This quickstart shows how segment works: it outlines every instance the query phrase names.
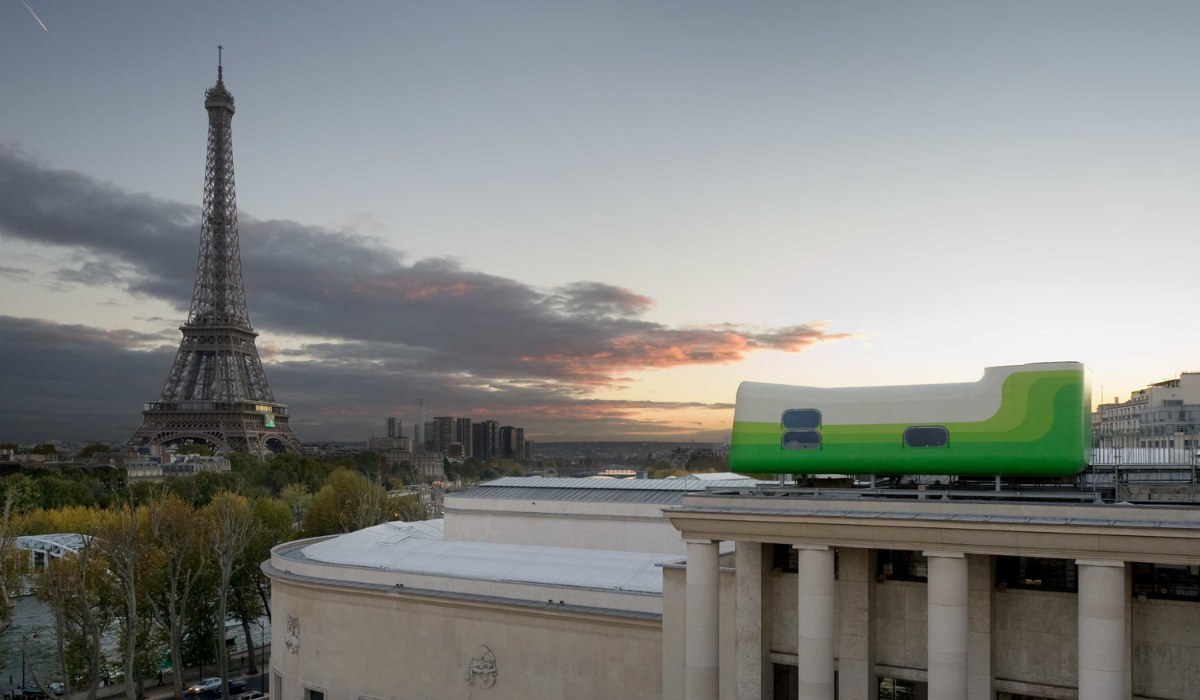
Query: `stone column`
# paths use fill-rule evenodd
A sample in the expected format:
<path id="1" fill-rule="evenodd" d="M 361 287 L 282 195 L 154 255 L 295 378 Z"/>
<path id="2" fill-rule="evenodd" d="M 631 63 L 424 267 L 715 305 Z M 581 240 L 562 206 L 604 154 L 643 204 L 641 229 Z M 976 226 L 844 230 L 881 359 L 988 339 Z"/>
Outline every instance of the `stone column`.
<path id="1" fill-rule="evenodd" d="M 1129 657 L 1126 647 L 1126 575 L 1124 562 L 1091 560 L 1078 560 L 1078 664 L 1079 700 L 1120 700 L 1128 698 Z"/>
<path id="2" fill-rule="evenodd" d="M 837 700 L 877 700 L 878 682 L 875 672 L 875 599 L 877 559 L 875 549 L 837 548 L 837 578 L 836 589 L 838 602 L 837 617 Z"/>
<path id="3" fill-rule="evenodd" d="M 969 587 L 969 621 L 968 654 L 969 685 L 968 700 L 993 700 L 996 695 L 994 688 L 994 646 L 993 642 L 995 581 L 994 555 L 967 555 Z"/>
<path id="4" fill-rule="evenodd" d="M 736 700 L 762 700 L 771 696 L 773 675 L 769 658 L 769 641 L 771 637 L 771 618 L 768 605 L 764 607 L 764 599 L 767 594 L 768 571 L 771 565 L 772 546 L 757 542 L 738 541 L 735 550 L 736 604 Z"/>
<path id="5" fill-rule="evenodd" d="M 968 697 L 968 600 L 969 596 L 967 559 L 963 553 L 925 551 L 928 562 L 928 613 L 927 628 L 928 634 L 928 700 L 961 700 Z"/>
<path id="6" fill-rule="evenodd" d="M 834 674 L 834 640 L 836 604 L 833 548 L 823 546 L 795 545 L 798 553 L 798 660 L 799 700 L 834 700 L 835 679 Z"/>
<path id="7" fill-rule="evenodd" d="M 718 700 L 719 690 L 719 568 L 718 545 L 716 541 L 687 539 L 686 599 L 685 700 Z"/>

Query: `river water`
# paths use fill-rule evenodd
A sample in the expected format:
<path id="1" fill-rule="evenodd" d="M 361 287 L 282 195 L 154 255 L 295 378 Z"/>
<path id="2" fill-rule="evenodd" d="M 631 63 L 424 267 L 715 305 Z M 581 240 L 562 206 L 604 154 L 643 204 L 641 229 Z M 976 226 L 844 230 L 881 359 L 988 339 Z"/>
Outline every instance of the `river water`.
<path id="1" fill-rule="evenodd" d="M 26 669 L 34 666 L 43 682 L 50 682 L 50 678 L 57 675 L 56 647 L 54 631 L 55 622 L 52 607 L 33 596 L 23 596 L 14 600 L 12 625 L 0 639 L 0 690 L 7 692 L 14 687 L 20 687 L 22 667 L 22 641 L 25 634 L 36 627 L 41 627 L 36 637 L 30 639 L 28 647 L 29 656 L 25 659 Z M 118 634 L 115 629 L 102 636 L 102 647 L 106 660 L 113 663 L 120 663 L 124 657 Z M 235 640 L 233 650 L 238 652 L 246 650 L 246 644 L 240 623 L 231 621 L 226 626 L 226 637 Z M 251 625 L 251 635 L 256 647 L 270 641 L 270 620 L 264 616 L 261 620 L 263 627 L 261 633 L 257 622 Z M 26 670 L 26 680 L 32 684 L 32 675 Z"/>

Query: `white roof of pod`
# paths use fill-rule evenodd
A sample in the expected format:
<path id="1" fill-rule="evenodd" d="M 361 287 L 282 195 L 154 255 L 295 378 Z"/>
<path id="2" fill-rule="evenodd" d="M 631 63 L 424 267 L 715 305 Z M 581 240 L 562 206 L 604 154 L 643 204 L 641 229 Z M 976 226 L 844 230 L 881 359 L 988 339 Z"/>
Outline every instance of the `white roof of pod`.
<path id="1" fill-rule="evenodd" d="M 791 409 L 819 409 L 823 423 L 829 425 L 852 425 L 902 423 L 978 422 L 992 417 L 1000 409 L 1002 382 L 1011 374 L 1023 371 L 1087 370 L 1086 366 L 1077 362 L 1047 362 L 985 368 L 983 376 L 975 382 L 885 386 L 825 388 L 751 382 L 744 382 L 739 386 L 734 421 L 780 423 L 784 411 Z"/>

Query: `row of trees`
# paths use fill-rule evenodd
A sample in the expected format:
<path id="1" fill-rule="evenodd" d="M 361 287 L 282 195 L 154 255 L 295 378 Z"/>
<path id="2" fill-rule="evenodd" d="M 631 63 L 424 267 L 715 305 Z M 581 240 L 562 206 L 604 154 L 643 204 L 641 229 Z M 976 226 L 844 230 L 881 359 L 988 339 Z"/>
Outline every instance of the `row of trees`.
<path id="1" fill-rule="evenodd" d="M 411 466 L 386 464 L 379 454 L 362 453 L 353 457 L 330 459 L 299 455 L 278 455 L 266 461 L 239 454 L 228 455 L 233 466 L 231 474 L 207 473 L 188 478 L 172 478 L 173 489 L 185 500 L 204 506 L 217 492 L 238 487 L 244 495 L 253 498 L 264 496 L 279 497 L 287 486 L 302 486 L 315 495 L 336 470 L 347 469 L 360 473 L 372 481 L 393 489 L 423 481 Z M 56 510 L 72 506 L 108 508 L 128 501 L 131 496 L 140 503 L 154 496 L 154 487 L 144 484 L 128 485 L 124 469 L 107 466 L 49 467 L 33 464 L 0 481 L 0 501 L 11 489 L 17 493 L 17 511 L 24 512 L 31 509 Z M 182 445 L 179 450 L 187 452 L 204 446 Z"/>
<path id="2" fill-rule="evenodd" d="M 334 534 L 367 527 L 389 520 L 415 520 L 424 516 L 415 497 L 391 495 L 382 484 L 382 470 L 369 477 L 366 469 L 282 462 L 277 467 L 297 467 L 296 477 L 276 491 L 261 482 L 275 478 L 256 465 L 231 474 L 204 474 L 166 479 L 162 484 L 135 484 L 125 489 L 118 502 L 108 508 L 71 505 L 49 510 L 22 501 L 23 480 L 14 476 L 0 483 L 4 506 L 0 523 L 0 636 L 12 622 L 10 597 L 27 571 L 27 553 L 16 551 L 16 535 L 71 532 L 87 536 L 77 555 L 60 558 L 32 575 L 33 592 L 54 611 L 55 674 L 68 691 L 86 689 L 94 699 L 106 664 L 100 640 L 114 631 L 121 640 L 126 697 L 143 697 L 143 679 L 154 676 L 163 660 L 170 659 L 176 697 L 183 698 L 182 669 L 215 662 L 222 680 L 222 692 L 228 697 L 229 662 L 225 644 L 225 621 L 238 620 L 248 641 L 252 625 L 263 615 L 270 617 L 269 583 L 259 568 L 274 545 L 299 537 Z M 44 687 L 35 659 L 34 683 Z"/>

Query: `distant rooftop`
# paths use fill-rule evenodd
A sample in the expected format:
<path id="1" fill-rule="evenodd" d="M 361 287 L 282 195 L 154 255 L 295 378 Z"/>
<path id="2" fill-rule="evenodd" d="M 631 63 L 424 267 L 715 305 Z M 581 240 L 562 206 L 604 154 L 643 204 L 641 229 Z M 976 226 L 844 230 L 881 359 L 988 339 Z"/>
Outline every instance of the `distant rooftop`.
<path id="1" fill-rule="evenodd" d="M 737 474 L 730 472 L 720 472 L 716 473 L 692 473 L 682 477 L 676 477 L 680 480 L 696 480 L 709 482 L 732 481 L 736 481 L 740 483 L 747 483 L 746 480 L 753 480 L 752 477 Z"/>
<path id="2" fill-rule="evenodd" d="M 446 494 L 447 500 L 465 498 L 640 503 L 682 504 L 685 492 L 700 491 L 710 487 L 746 487 L 761 483 L 753 479 L 736 475 L 726 479 L 727 474 L 693 474 L 686 477 L 671 479 L 599 479 L 580 478 L 504 477 L 481 484 L 467 491 Z"/>
<path id="3" fill-rule="evenodd" d="M 581 549 L 442 540 L 442 520 L 413 523 L 387 523 L 312 544 L 292 551 L 316 562 L 424 575 L 658 595 L 662 593 L 662 577 L 659 565 L 680 560 L 680 555 Z"/>

